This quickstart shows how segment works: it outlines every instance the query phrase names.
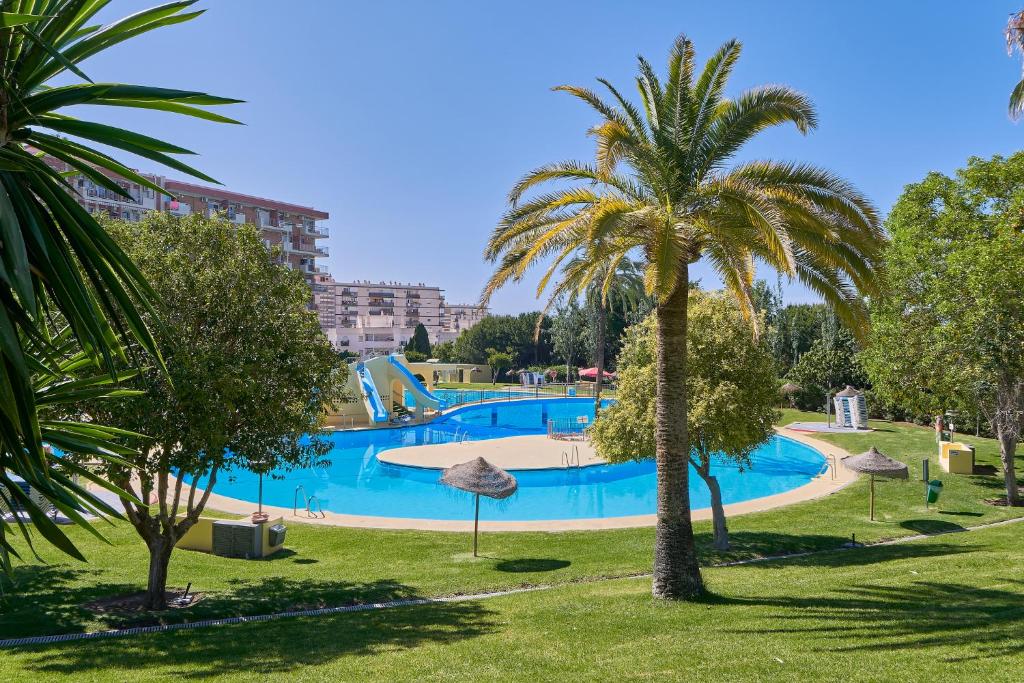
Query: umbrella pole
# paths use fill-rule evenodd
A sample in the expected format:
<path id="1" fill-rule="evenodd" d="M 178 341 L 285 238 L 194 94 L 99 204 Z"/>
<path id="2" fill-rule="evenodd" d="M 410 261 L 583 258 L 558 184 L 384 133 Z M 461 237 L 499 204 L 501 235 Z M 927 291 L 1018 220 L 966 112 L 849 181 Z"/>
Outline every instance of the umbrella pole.
<path id="1" fill-rule="evenodd" d="M 478 556 L 478 527 L 479 517 L 480 497 L 479 493 L 475 495 L 475 513 L 474 526 L 473 549 L 474 558 Z"/>
<path id="2" fill-rule="evenodd" d="M 874 519 L 874 499 L 875 495 L 874 480 L 874 476 L 873 473 L 870 477 L 870 520 L 873 521 Z"/>

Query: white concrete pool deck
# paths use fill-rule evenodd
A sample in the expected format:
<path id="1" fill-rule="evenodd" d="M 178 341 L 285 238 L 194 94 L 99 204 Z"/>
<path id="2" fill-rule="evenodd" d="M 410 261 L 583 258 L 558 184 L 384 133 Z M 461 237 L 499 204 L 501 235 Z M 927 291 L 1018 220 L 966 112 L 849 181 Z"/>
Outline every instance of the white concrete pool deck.
<path id="1" fill-rule="evenodd" d="M 857 474 L 841 466 L 841 459 L 850 454 L 844 450 L 806 434 L 777 427 L 778 433 L 816 449 L 828 458 L 829 469 L 806 484 L 791 491 L 724 506 L 728 517 L 767 510 L 823 497 L 841 489 L 856 479 Z M 289 521 L 336 526 L 382 529 L 464 532 L 473 530 L 472 511 L 467 507 L 467 520 L 441 520 L 353 515 L 326 512 L 324 518 L 307 518 L 303 509 L 294 515 L 291 508 L 264 505 L 262 509 L 273 517 L 280 516 Z M 620 517 L 532 521 L 480 521 L 481 531 L 543 531 L 547 532 L 628 528 L 654 526 L 657 516 L 650 514 Z M 247 516 L 255 511 L 257 504 L 211 493 L 207 508 Z M 467 444 L 445 444 L 437 447 L 449 449 L 458 463 L 464 461 Z M 691 513 L 694 520 L 711 519 L 711 509 L 702 509 Z M 836 466 L 834 479 L 832 472 Z M 574 442 L 556 442 L 563 444 Z"/>
<path id="2" fill-rule="evenodd" d="M 405 466 L 438 469 L 442 469 L 481 457 L 497 467 L 508 470 L 524 470 L 564 468 L 568 456 L 575 466 L 577 452 L 580 466 L 584 466 L 604 463 L 604 459 L 598 456 L 593 446 L 585 440 L 555 440 L 543 434 L 456 443 L 423 445 L 383 450 L 376 457 L 382 462 Z"/>

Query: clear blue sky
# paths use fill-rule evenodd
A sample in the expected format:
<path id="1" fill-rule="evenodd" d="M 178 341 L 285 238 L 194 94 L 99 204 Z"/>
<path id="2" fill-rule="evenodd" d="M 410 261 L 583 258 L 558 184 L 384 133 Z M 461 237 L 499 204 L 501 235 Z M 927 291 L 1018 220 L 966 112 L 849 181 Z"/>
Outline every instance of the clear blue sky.
<path id="1" fill-rule="evenodd" d="M 552 160 L 592 157 L 592 144 L 583 134 L 594 118 L 581 103 L 548 88 L 564 83 L 592 85 L 599 75 L 630 90 L 638 52 L 660 66 L 676 33 L 685 32 L 695 41 L 701 62 L 726 38 L 738 37 L 746 48 L 732 79 L 732 92 L 767 82 L 784 83 L 810 94 L 819 109 L 820 128 L 805 139 L 792 130 L 773 131 L 745 151 L 745 157 L 771 157 L 820 163 L 848 177 L 886 212 L 903 187 L 932 169 L 951 173 L 971 155 L 1010 154 L 1024 143 L 1024 129 L 1006 116 L 1006 99 L 1020 72 L 1020 63 L 1006 55 L 1001 33 L 1009 13 L 1024 5 L 1019 1 L 723 2 L 350 2 L 322 0 L 294 4 L 268 0 L 205 0 L 206 14 L 193 22 L 156 31 L 84 64 L 92 79 L 199 89 L 248 101 L 226 111 L 248 125 L 231 127 L 131 110 L 89 111 L 90 117 L 158 134 L 201 153 L 197 165 L 234 190 L 315 206 L 331 213 L 328 265 L 337 278 L 424 281 L 445 287 L 450 301 L 474 301 L 489 271 L 479 255 L 512 183 L 527 170 Z M 521 285 L 502 292 L 492 303 L 497 312 L 525 311 L 536 306 L 531 285 Z M 104 16 L 129 13 L 157 1 L 115 0 Z M 814 298 L 796 286 L 786 289 L 789 301 Z M 139 167 L 155 170 L 150 162 L 133 160 Z"/>

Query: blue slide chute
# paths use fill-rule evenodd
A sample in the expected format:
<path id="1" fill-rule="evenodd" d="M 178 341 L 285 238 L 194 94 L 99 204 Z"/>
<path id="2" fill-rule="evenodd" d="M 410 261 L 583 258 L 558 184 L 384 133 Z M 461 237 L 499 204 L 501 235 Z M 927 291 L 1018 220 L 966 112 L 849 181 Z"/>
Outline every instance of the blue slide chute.
<path id="1" fill-rule="evenodd" d="M 355 368 L 359 376 L 364 401 L 372 418 L 375 423 L 387 422 L 388 418 L 388 414 L 383 404 L 383 402 L 377 390 L 371 374 L 361 361 Z"/>
<path id="2" fill-rule="evenodd" d="M 417 405 L 436 410 L 443 410 L 446 406 L 444 402 L 436 396 L 429 392 L 422 382 L 393 354 L 388 357 L 389 362 L 399 371 L 406 389 L 410 391 Z"/>

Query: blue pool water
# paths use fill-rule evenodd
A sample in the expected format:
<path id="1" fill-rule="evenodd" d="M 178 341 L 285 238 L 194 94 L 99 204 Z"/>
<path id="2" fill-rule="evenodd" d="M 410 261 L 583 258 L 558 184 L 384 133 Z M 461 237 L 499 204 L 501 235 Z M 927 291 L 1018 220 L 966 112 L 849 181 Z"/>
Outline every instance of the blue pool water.
<path id="1" fill-rule="evenodd" d="M 574 419 L 593 414 L 593 400 L 560 398 L 499 402 L 464 406 L 428 424 L 401 428 L 336 432 L 327 437 L 333 442 L 329 468 L 288 471 L 281 480 L 264 478 L 264 504 L 291 508 L 298 483 L 321 501 L 324 510 L 339 513 L 388 517 L 462 520 L 471 514 L 472 495 L 438 484 L 439 471 L 380 463 L 375 454 L 390 448 L 450 442 L 464 437 L 476 440 L 545 433 L 548 419 Z M 654 513 L 656 480 L 654 461 L 646 461 L 568 469 L 514 471 L 520 490 L 504 502 L 481 498 L 481 519 L 519 521 L 600 518 Z M 727 504 L 780 493 L 804 485 L 822 471 L 826 461 L 817 451 L 790 439 L 776 436 L 753 454 L 752 466 L 742 472 L 727 460 L 713 464 Z M 219 477 L 216 494 L 256 502 L 257 476 L 243 471 Z M 691 470 L 690 493 L 693 509 L 710 507 L 709 494 L 703 481 Z"/>

